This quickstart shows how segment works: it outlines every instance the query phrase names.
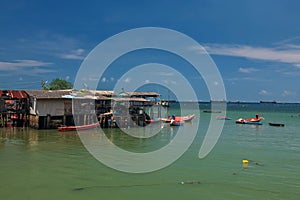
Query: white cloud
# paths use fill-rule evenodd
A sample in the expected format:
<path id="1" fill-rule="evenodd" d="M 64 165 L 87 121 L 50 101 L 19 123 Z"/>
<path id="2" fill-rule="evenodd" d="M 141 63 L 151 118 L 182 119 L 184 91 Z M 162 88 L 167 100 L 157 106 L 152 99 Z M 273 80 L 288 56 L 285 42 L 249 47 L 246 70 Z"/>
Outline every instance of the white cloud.
<path id="1" fill-rule="evenodd" d="M 22 74 L 33 75 L 45 74 L 49 73 L 53 73 L 57 72 L 56 70 L 52 69 L 39 68 L 35 68 L 31 70 L 26 70 L 26 72 L 22 71 Z"/>
<path id="2" fill-rule="evenodd" d="M 232 56 L 239 57 L 244 57 L 250 59 L 264 60 L 269 61 L 287 63 L 291 64 L 297 67 L 299 67 L 300 63 L 300 49 L 299 45 L 295 45 L 287 44 L 279 46 L 273 48 L 261 47 L 257 47 L 246 45 L 242 45 L 234 44 L 236 45 L 222 44 L 206 44 L 204 46 L 208 53 L 216 55 Z M 199 51 L 199 53 L 202 53 L 202 49 L 199 49 L 195 48 L 193 49 Z"/>
<path id="3" fill-rule="evenodd" d="M 170 84 L 176 85 L 177 83 L 177 81 L 173 80 L 164 80 L 163 83 L 167 85 L 171 85 Z"/>
<path id="4" fill-rule="evenodd" d="M 131 78 L 126 78 L 124 81 L 124 82 L 129 83 L 131 80 Z"/>
<path id="5" fill-rule="evenodd" d="M 146 81 L 145 79 L 145 83 L 150 83 L 150 80 L 147 79 Z"/>
<path id="6" fill-rule="evenodd" d="M 287 90 L 284 90 L 281 95 L 285 97 L 289 96 L 293 96 L 297 93 L 293 92 Z"/>
<path id="7" fill-rule="evenodd" d="M 171 84 L 176 85 L 178 83 L 175 81 L 171 81 L 170 80 Z"/>
<path id="8" fill-rule="evenodd" d="M 88 77 L 88 79 L 87 79 L 88 81 L 92 81 L 92 82 L 99 81 L 99 78 L 98 77 Z M 85 80 L 86 80 L 86 79 Z"/>
<path id="9" fill-rule="evenodd" d="M 295 64 L 295 66 L 300 68 L 300 62 L 299 64 Z"/>
<path id="10" fill-rule="evenodd" d="M 268 91 L 264 90 L 260 90 L 259 93 L 261 95 L 269 95 L 270 93 Z"/>
<path id="11" fill-rule="evenodd" d="M 242 73 L 249 73 L 259 71 L 258 69 L 252 68 L 244 68 L 240 67 L 238 71 Z"/>
<path id="12" fill-rule="evenodd" d="M 83 46 L 82 45 L 82 41 L 71 37 L 68 35 L 57 34 L 52 32 L 44 31 L 38 31 L 29 37 L 25 38 L 21 38 L 14 40 L 9 40 L 4 43 L 0 48 L 3 48 L 3 50 L 13 51 L 19 53 L 25 52 L 31 55 L 42 55 L 53 56 L 61 58 L 70 59 L 80 59 L 80 60 L 84 59 L 85 50 L 79 47 Z"/>
<path id="13" fill-rule="evenodd" d="M 75 50 L 74 50 L 69 53 L 65 54 L 61 54 L 59 55 L 61 58 L 68 59 L 82 60 L 85 58 L 84 54 L 85 50 L 83 49 L 77 49 Z"/>
<path id="14" fill-rule="evenodd" d="M 174 73 L 170 72 L 160 72 L 158 73 L 157 74 L 157 75 L 162 76 L 174 76 Z"/>
<path id="15" fill-rule="evenodd" d="M 22 69 L 28 67 L 26 68 L 35 67 L 42 67 L 51 65 L 53 63 L 39 61 L 35 60 L 15 60 L 12 62 L 0 62 L 0 71 L 12 71 Z"/>
<path id="16" fill-rule="evenodd" d="M 100 80 L 103 82 L 106 82 L 106 77 L 104 77 Z"/>

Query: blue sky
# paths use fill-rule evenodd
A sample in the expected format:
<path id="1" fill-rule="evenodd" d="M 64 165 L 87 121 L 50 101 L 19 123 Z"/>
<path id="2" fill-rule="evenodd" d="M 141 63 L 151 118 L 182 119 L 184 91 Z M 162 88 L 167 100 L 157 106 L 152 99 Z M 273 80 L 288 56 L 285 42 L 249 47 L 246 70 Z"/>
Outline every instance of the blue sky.
<path id="1" fill-rule="evenodd" d="M 107 38 L 126 30 L 141 27 L 161 27 L 175 30 L 187 35 L 195 40 L 204 47 L 214 60 L 222 76 L 224 83 L 228 100 L 255 101 L 263 100 L 289 102 L 300 102 L 300 89 L 299 85 L 300 75 L 300 1 L 279 1 L 275 0 L 263 1 L 259 0 L 239 1 L 196 0 L 192 1 L 78 1 L 31 1 L 1 0 L 0 5 L 0 22 L 1 26 L 0 37 L 0 89 L 41 89 L 41 80 L 48 80 L 48 82 L 57 77 L 73 82 L 77 72 L 83 60 L 94 47 Z M 145 51 L 130 59 L 131 54 L 126 58 L 119 59 L 103 77 L 99 78 L 99 89 L 112 89 L 118 80 L 131 66 L 145 62 L 164 62 L 175 67 L 179 64 L 185 65 L 178 59 L 172 62 L 168 61 L 172 56 L 150 51 Z M 204 82 L 194 82 L 199 100 L 210 100 L 209 96 Z M 184 75 L 192 79 L 193 70 L 185 70 Z M 152 87 L 157 92 L 165 93 L 159 89 Z M 170 84 L 175 82 L 170 75 Z M 130 82 L 130 78 L 126 78 L 125 82 Z"/>

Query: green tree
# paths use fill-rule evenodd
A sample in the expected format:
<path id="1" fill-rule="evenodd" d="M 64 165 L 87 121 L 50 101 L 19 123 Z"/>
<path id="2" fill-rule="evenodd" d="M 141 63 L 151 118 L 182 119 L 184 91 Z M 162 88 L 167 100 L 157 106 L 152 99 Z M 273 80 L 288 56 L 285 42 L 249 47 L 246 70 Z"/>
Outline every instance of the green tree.
<path id="1" fill-rule="evenodd" d="M 57 78 L 53 80 L 52 81 L 48 86 L 42 85 L 44 86 L 42 86 L 44 90 L 56 90 L 71 89 L 73 87 L 71 83 L 67 81 L 60 78 Z"/>

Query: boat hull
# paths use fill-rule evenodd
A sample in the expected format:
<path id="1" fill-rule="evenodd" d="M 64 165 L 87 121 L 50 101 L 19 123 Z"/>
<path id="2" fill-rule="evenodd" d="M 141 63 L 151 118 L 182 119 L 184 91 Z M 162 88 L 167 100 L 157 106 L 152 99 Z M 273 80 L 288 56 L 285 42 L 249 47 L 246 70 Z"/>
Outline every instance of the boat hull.
<path id="1" fill-rule="evenodd" d="M 158 120 L 153 119 L 149 120 L 144 121 L 148 124 L 153 124 L 161 122 L 161 120 Z"/>
<path id="2" fill-rule="evenodd" d="M 221 113 L 223 111 L 215 110 L 203 110 L 204 113 Z"/>
<path id="3" fill-rule="evenodd" d="M 248 124 L 252 125 L 250 124 L 255 125 L 262 125 L 262 122 L 261 121 L 249 122 L 244 122 L 236 121 L 237 124 Z"/>
<path id="4" fill-rule="evenodd" d="M 183 122 L 175 121 L 172 123 L 170 123 L 170 126 L 181 126 L 185 123 Z"/>
<path id="5" fill-rule="evenodd" d="M 76 126 L 62 126 L 58 127 L 58 131 L 69 131 L 84 130 L 91 129 L 95 128 L 99 126 L 99 123 L 97 122 L 95 123 L 86 125 Z"/>
<path id="6" fill-rule="evenodd" d="M 175 116 L 175 119 L 173 119 L 177 122 L 189 122 L 196 117 L 195 116 L 193 113 L 192 115 L 182 116 Z M 159 119 L 165 123 L 170 123 L 171 121 L 171 119 L 165 118 L 163 118 Z"/>
<path id="7" fill-rule="evenodd" d="M 243 119 L 241 118 L 237 120 L 236 121 L 237 124 L 247 124 L 258 125 L 262 125 L 262 124 L 261 120 L 264 118 L 260 117 L 262 118 L 253 118 Z"/>
<path id="8" fill-rule="evenodd" d="M 221 120 L 231 120 L 232 118 L 225 116 L 217 116 L 216 119 Z"/>
<path id="9" fill-rule="evenodd" d="M 269 123 L 270 127 L 271 126 L 284 127 L 285 125 L 286 124 L 278 123 Z"/>

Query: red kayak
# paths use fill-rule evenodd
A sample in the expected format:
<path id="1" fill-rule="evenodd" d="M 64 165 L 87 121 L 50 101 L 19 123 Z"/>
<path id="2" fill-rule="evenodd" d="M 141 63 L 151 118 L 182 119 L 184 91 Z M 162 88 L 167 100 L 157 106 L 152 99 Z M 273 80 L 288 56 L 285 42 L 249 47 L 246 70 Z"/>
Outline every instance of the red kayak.
<path id="1" fill-rule="evenodd" d="M 99 122 L 95 122 L 97 123 L 87 124 L 89 125 L 73 126 L 62 126 L 58 127 L 58 131 L 69 131 L 84 130 L 91 129 L 95 128 L 99 126 Z"/>
<path id="2" fill-rule="evenodd" d="M 175 119 L 173 119 L 177 122 L 189 122 L 196 117 L 195 116 L 193 113 L 192 115 L 182 116 L 175 116 Z M 161 122 L 162 121 L 166 123 L 170 123 L 172 118 L 161 118 Z"/>

